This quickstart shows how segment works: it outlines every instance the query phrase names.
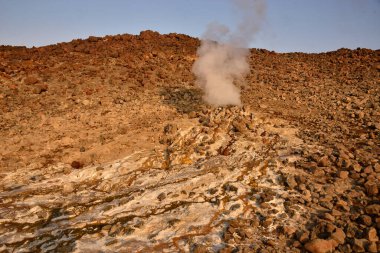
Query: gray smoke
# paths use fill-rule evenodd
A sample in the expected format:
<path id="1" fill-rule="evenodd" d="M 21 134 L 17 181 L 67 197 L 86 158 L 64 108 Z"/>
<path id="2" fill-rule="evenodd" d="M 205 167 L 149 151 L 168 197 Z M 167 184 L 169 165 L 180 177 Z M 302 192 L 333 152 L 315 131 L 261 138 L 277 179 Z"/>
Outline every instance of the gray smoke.
<path id="1" fill-rule="evenodd" d="M 234 85 L 234 81 L 242 79 L 249 71 L 248 54 L 249 56 L 249 44 L 257 33 L 264 19 L 264 15 L 266 10 L 265 0 L 230 0 L 234 3 L 241 18 L 241 21 L 235 30 L 231 31 L 228 27 L 215 22 L 210 24 L 207 29 L 202 38 L 201 45 L 196 52 L 198 57 L 193 66 L 193 72 L 196 76 L 197 82 L 204 91 L 204 100 L 208 103 L 215 106 L 234 105 L 241 105 L 240 94 L 240 90 Z"/>

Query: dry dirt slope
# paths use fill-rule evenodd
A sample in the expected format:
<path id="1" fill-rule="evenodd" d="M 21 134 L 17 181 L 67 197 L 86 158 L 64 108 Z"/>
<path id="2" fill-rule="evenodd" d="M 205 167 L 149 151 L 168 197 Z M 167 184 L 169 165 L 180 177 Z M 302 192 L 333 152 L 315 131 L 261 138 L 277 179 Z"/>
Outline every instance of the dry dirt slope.
<path id="1" fill-rule="evenodd" d="M 380 52 L 364 49 L 350 50 L 346 49 L 320 54 L 279 54 L 265 50 L 251 50 L 251 73 L 241 85 L 244 108 L 211 108 L 202 103 L 201 92 L 196 86 L 191 71 L 199 41 L 185 35 L 176 34 L 162 35 L 146 30 L 138 36 L 126 35 L 95 37 L 40 48 L 0 47 L 0 174 L 1 199 L 0 206 L 0 249 L 7 251 L 89 251 L 96 241 L 96 248 L 106 252 L 135 251 L 255 252 L 327 252 L 334 249 L 340 252 L 375 252 L 380 248 L 378 240 L 380 203 L 379 199 L 380 109 Z"/>

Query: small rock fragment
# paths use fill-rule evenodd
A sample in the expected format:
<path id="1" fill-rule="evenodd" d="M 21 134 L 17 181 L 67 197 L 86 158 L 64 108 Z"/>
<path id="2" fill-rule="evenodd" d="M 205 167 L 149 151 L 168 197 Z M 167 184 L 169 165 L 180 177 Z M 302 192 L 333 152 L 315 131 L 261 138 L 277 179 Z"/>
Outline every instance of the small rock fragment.
<path id="1" fill-rule="evenodd" d="M 160 202 L 161 201 L 165 199 L 166 198 L 166 194 L 163 192 L 161 193 L 157 196 L 157 198 Z"/>
<path id="2" fill-rule="evenodd" d="M 334 240 L 330 239 L 330 240 L 319 239 L 315 239 L 309 242 L 305 245 L 305 249 L 312 253 L 326 253 L 331 252 L 334 250 L 338 243 Z"/>
<path id="3" fill-rule="evenodd" d="M 363 239 L 357 239 L 355 238 L 353 243 L 353 247 L 352 247 L 355 252 L 365 252 L 365 246 L 364 248 L 365 242 L 366 241 L 368 240 Z"/>
<path id="4" fill-rule="evenodd" d="M 37 77 L 33 76 L 29 76 L 24 79 L 24 84 L 27 85 L 32 85 L 37 83 L 38 81 L 39 83 L 39 79 Z"/>
<path id="5" fill-rule="evenodd" d="M 323 156 L 318 162 L 318 166 L 322 167 L 326 167 L 330 165 L 330 162 L 328 156 Z"/>
<path id="6" fill-rule="evenodd" d="M 349 172 L 347 171 L 340 171 L 339 170 L 338 175 L 341 179 L 347 179 L 349 174 Z"/>
<path id="7" fill-rule="evenodd" d="M 344 232 L 341 228 L 337 228 L 335 232 L 331 235 L 331 238 L 337 242 L 337 243 L 342 244 L 346 241 L 345 240 L 346 236 Z"/>
<path id="8" fill-rule="evenodd" d="M 367 235 L 367 239 L 371 242 L 377 242 L 379 239 L 377 235 L 377 232 L 375 228 L 372 227 L 368 230 Z"/>
<path id="9" fill-rule="evenodd" d="M 301 243 L 303 243 L 309 240 L 309 238 L 310 232 L 308 231 L 304 231 L 303 233 L 302 231 L 302 235 L 301 233 L 298 239 Z"/>
<path id="10" fill-rule="evenodd" d="M 83 167 L 83 164 L 80 162 L 75 160 L 75 162 L 74 160 L 71 164 L 71 167 L 75 169 L 79 169 Z"/>
<path id="11" fill-rule="evenodd" d="M 362 224 L 367 225 L 365 226 L 370 226 L 372 223 L 372 218 L 370 216 L 366 215 L 362 215 L 360 218 Z"/>
<path id="12" fill-rule="evenodd" d="M 333 217 L 330 213 L 324 213 L 323 217 L 325 217 L 323 218 L 329 221 L 333 221 L 331 222 L 335 221 L 334 215 Z"/>
<path id="13" fill-rule="evenodd" d="M 365 209 L 365 210 L 367 214 L 374 214 L 379 215 L 380 211 L 380 204 L 371 204 L 373 205 L 368 205 Z"/>
<path id="14" fill-rule="evenodd" d="M 374 253 L 378 252 L 378 250 L 377 246 L 375 242 L 373 242 L 369 244 L 368 247 L 368 251 L 372 253 Z"/>
<path id="15" fill-rule="evenodd" d="M 369 181 L 363 186 L 365 186 L 367 194 L 370 196 L 374 196 L 378 194 L 379 192 L 377 184 L 373 182 Z"/>
<path id="16" fill-rule="evenodd" d="M 286 182 L 287 186 L 292 189 L 294 189 L 297 185 L 297 183 L 294 177 L 295 176 L 290 175 L 288 177 L 287 175 Z"/>
<path id="17" fill-rule="evenodd" d="M 74 185 L 71 183 L 67 183 L 65 184 L 64 184 L 63 188 L 63 192 L 66 193 L 72 193 L 74 190 Z"/>

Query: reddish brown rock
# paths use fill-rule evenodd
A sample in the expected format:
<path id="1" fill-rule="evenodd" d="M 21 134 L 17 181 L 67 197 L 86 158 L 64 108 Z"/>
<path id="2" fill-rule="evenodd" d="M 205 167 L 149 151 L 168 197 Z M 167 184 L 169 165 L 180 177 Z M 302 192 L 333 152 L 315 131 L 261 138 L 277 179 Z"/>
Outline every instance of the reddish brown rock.
<path id="1" fill-rule="evenodd" d="M 353 248 L 354 252 L 365 252 L 365 245 L 367 241 L 368 240 L 362 239 L 357 239 L 355 238 L 354 240 L 352 250 Z"/>
<path id="2" fill-rule="evenodd" d="M 318 166 L 325 167 L 329 166 L 330 164 L 330 162 L 328 156 L 323 156 L 318 162 Z"/>
<path id="3" fill-rule="evenodd" d="M 378 251 L 377 244 L 374 242 L 373 242 L 369 244 L 368 247 L 368 251 L 371 253 L 377 253 Z"/>
<path id="4" fill-rule="evenodd" d="M 365 210 L 367 214 L 374 214 L 379 215 L 380 213 L 380 205 L 378 204 L 371 204 L 373 205 L 368 205 L 365 209 Z"/>
<path id="5" fill-rule="evenodd" d="M 364 186 L 365 186 L 367 194 L 370 196 L 374 196 L 378 194 L 379 192 L 378 188 L 378 184 L 375 182 L 368 181 Z"/>
<path id="6" fill-rule="evenodd" d="M 363 224 L 367 226 L 370 226 L 372 223 L 372 218 L 370 216 L 366 215 L 362 215 L 360 218 L 362 223 Z"/>
<path id="7" fill-rule="evenodd" d="M 284 229 L 285 234 L 289 236 L 293 235 L 297 230 L 295 227 L 291 226 L 285 226 Z"/>
<path id="8" fill-rule="evenodd" d="M 84 166 L 83 163 L 82 163 L 78 161 L 74 161 L 71 163 L 71 167 L 75 169 L 79 169 L 83 167 Z"/>
<path id="9" fill-rule="evenodd" d="M 27 85 L 31 85 L 35 84 L 39 82 L 39 79 L 37 77 L 33 76 L 29 76 L 24 79 L 24 84 Z"/>
<path id="10" fill-rule="evenodd" d="M 331 235 L 331 238 L 337 242 L 337 243 L 342 244 L 346 241 L 345 240 L 346 236 L 344 232 L 341 228 L 337 228 L 335 232 Z"/>
<path id="11" fill-rule="evenodd" d="M 347 179 L 349 174 L 349 172 L 347 171 L 340 171 L 339 170 L 338 175 L 341 179 Z"/>
<path id="12" fill-rule="evenodd" d="M 48 89 L 48 85 L 46 84 L 38 84 L 34 86 L 32 90 L 33 93 L 36 94 L 41 94 L 42 92 L 46 92 Z"/>
<path id="13" fill-rule="evenodd" d="M 369 229 L 367 233 L 367 239 L 371 242 L 377 242 L 379 239 L 377 235 L 377 233 L 376 229 L 372 227 L 372 228 Z"/>
<path id="14" fill-rule="evenodd" d="M 326 253 L 331 252 L 335 249 L 338 244 L 335 240 L 332 240 L 316 239 L 312 241 L 305 244 L 305 249 L 312 253 Z"/>

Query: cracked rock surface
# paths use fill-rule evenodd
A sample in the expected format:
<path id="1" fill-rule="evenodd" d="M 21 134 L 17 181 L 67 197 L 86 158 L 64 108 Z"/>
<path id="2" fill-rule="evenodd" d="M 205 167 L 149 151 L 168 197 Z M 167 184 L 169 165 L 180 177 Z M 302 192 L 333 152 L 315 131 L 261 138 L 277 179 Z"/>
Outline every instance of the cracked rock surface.
<path id="1" fill-rule="evenodd" d="M 241 245 L 248 248 L 261 240 L 275 240 L 278 228 L 287 225 L 296 225 L 304 210 L 299 204 L 286 205 L 285 200 L 300 197 L 297 191 L 287 191 L 280 181 L 282 174 L 291 174 L 294 167 L 289 162 L 298 160 L 297 150 L 302 149 L 303 142 L 294 135 L 294 129 L 289 129 L 283 134 L 263 119 L 257 118 L 252 112 L 240 108 L 230 107 L 206 111 L 207 124 L 195 123 L 190 127 L 166 133 L 170 140 L 163 150 L 142 150 L 122 159 L 99 166 L 88 166 L 78 170 L 71 170 L 64 165 L 50 166 L 44 171 L 27 169 L 8 174 L 0 183 L 7 188 L 1 193 L 2 203 L 0 207 L 2 231 L 0 242 L 8 248 L 33 251 L 39 249 L 46 252 L 58 250 L 89 251 L 101 249 L 107 253 L 121 250 L 147 252 L 163 250 L 173 251 L 178 250 L 189 251 L 200 245 L 211 250 L 218 250 L 230 245 Z M 42 174 L 43 178 L 24 184 L 30 178 Z M 233 229 L 237 222 L 249 223 L 245 227 Z M 272 247 L 278 250 L 285 244 Z M 16 183 L 17 187 L 6 187 Z M 297 210 L 297 216 L 291 210 Z M 170 124 L 165 129 L 174 127 Z"/>

